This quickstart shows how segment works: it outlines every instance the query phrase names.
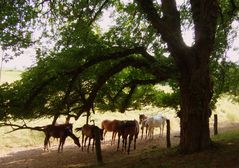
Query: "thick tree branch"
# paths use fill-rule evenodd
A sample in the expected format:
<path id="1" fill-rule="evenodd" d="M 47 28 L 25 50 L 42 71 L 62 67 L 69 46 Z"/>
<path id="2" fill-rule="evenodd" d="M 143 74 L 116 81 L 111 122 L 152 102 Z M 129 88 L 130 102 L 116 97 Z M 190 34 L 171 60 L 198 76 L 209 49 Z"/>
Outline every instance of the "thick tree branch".
<path id="1" fill-rule="evenodd" d="M 154 76 L 160 80 L 164 80 L 170 78 L 168 77 L 176 76 L 176 72 L 177 72 L 176 68 L 170 64 L 164 65 L 166 64 L 163 64 L 154 57 L 149 54 L 146 50 L 142 50 L 141 53 L 142 56 L 147 59 L 147 61 L 150 66 L 150 68 L 148 69 Z"/>
<path id="2" fill-rule="evenodd" d="M 117 73 L 121 71 L 125 68 L 131 66 L 131 67 L 140 68 L 144 67 L 148 68 L 149 65 L 146 63 L 145 59 L 137 59 L 132 57 L 128 57 L 122 60 L 116 65 L 112 68 L 108 69 L 108 70 L 98 77 L 98 79 L 96 83 L 92 89 L 92 90 L 86 102 L 81 108 L 79 111 L 79 115 L 80 115 L 84 112 L 85 112 L 89 111 L 92 106 L 98 92 L 102 87 L 108 79 Z"/>
<path id="3" fill-rule="evenodd" d="M 78 68 L 74 69 L 74 70 L 61 72 L 55 76 L 52 77 L 39 84 L 32 89 L 31 93 L 24 106 L 25 110 L 29 108 L 31 103 L 35 98 L 42 90 L 59 76 L 64 75 L 68 75 L 66 76 L 72 75 L 74 76 L 71 84 L 69 85 L 73 85 L 73 84 L 77 78 L 83 71 L 92 66 L 98 63 L 109 60 L 115 60 L 126 57 L 133 54 L 139 54 L 144 50 L 146 50 L 142 47 L 137 47 L 130 49 L 126 49 L 119 51 L 107 54 L 99 55 L 93 58 L 87 62 L 83 65 L 80 65 Z M 72 86 L 69 86 L 68 95 L 70 90 L 70 87 Z M 67 94 L 66 93 L 66 97 L 65 100 L 67 98 Z"/>
<path id="4" fill-rule="evenodd" d="M 130 102 L 130 100 L 137 87 L 137 85 L 136 84 L 132 84 L 130 88 L 130 90 L 128 94 L 122 104 L 120 110 L 121 113 L 124 113 L 128 106 Z"/>
<path id="5" fill-rule="evenodd" d="M 69 74 L 74 73 L 76 73 L 80 74 L 81 73 L 88 68 L 92 66 L 101 62 L 111 60 L 115 60 L 126 57 L 133 54 L 139 54 L 143 51 L 146 50 L 142 47 L 137 47 L 130 49 L 126 49 L 119 51 L 107 54 L 99 55 L 93 58 L 83 65 L 80 66 L 76 69 L 72 71 L 68 72 Z"/>
<path id="6" fill-rule="evenodd" d="M 195 46 L 199 46 L 200 47 L 201 45 L 206 46 L 210 49 L 208 50 L 212 50 L 213 45 L 215 37 L 216 28 L 217 22 L 217 17 L 219 13 L 219 9 L 218 2 L 214 0 L 190 0 L 194 24 L 195 30 Z"/>
<path id="7" fill-rule="evenodd" d="M 183 53 L 186 46 L 183 40 L 181 32 L 180 17 L 180 15 L 176 7 L 176 3 L 175 0 L 162 0 L 162 10 L 163 14 L 162 17 L 159 15 L 154 5 L 152 0 L 144 1 L 146 0 L 136 0 L 141 8 L 143 13 L 145 14 L 152 25 L 162 37 L 162 38 L 168 45 L 169 49 L 171 52 L 173 51 L 177 53 L 177 54 L 171 56 L 175 56 L 179 57 Z"/>

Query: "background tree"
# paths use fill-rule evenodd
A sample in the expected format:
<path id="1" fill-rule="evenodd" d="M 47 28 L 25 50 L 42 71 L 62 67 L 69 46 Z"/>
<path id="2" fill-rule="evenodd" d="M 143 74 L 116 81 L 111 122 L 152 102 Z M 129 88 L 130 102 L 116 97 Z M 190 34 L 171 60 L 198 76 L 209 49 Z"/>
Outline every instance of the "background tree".
<path id="1" fill-rule="evenodd" d="M 179 114 L 181 127 L 180 148 L 182 152 L 189 153 L 203 150 L 211 146 L 211 142 L 209 134 L 209 118 L 211 114 L 210 104 L 213 94 L 212 74 L 216 78 L 216 73 L 210 73 L 210 70 L 216 71 L 220 65 L 220 58 L 228 45 L 224 45 L 230 32 L 230 26 L 237 17 L 238 5 L 235 1 L 193 0 L 177 5 L 174 0 L 150 1 L 137 0 L 136 2 L 114 1 L 72 1 L 62 0 L 57 2 L 45 0 L 41 2 L 35 1 L 31 3 L 12 4 L 20 8 L 28 4 L 30 9 L 39 14 L 31 17 L 30 21 L 42 25 L 46 25 L 45 20 L 49 21 L 43 32 L 44 36 L 54 40 L 55 44 L 54 50 L 46 52 L 39 49 L 37 53 L 38 64 L 24 73 L 21 80 L 9 85 L 9 93 L 14 92 L 14 97 L 7 100 L 8 108 L 4 116 L 31 118 L 36 118 L 44 116 L 52 116 L 56 118 L 60 115 L 71 115 L 77 119 L 82 114 L 96 108 L 103 109 L 119 110 L 123 112 L 129 107 L 137 108 L 141 105 L 151 104 L 161 106 L 170 105 L 180 110 Z M 116 23 L 107 31 L 102 33 L 97 22 L 106 9 L 112 9 L 117 12 L 112 17 Z M 185 44 L 182 34 L 182 29 L 193 29 L 194 43 L 190 46 Z M 173 93 L 165 94 L 156 87 L 158 83 L 170 84 L 173 88 Z M 18 22 L 14 22 L 15 28 L 19 28 Z M 30 20 L 19 20 L 26 24 Z"/>

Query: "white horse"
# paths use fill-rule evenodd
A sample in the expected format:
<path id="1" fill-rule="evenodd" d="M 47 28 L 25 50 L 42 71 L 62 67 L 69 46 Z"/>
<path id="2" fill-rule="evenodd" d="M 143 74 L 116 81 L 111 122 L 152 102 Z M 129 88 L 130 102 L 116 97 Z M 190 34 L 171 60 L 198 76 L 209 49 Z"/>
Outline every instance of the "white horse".
<path id="1" fill-rule="evenodd" d="M 167 118 L 163 116 L 160 114 L 155 116 L 154 116 L 147 119 L 146 118 L 145 125 L 149 126 L 148 127 L 148 136 L 152 138 L 153 138 L 154 130 L 155 127 L 159 127 L 160 129 L 160 134 L 158 135 L 163 136 L 163 134 L 165 123 L 167 119 Z"/>

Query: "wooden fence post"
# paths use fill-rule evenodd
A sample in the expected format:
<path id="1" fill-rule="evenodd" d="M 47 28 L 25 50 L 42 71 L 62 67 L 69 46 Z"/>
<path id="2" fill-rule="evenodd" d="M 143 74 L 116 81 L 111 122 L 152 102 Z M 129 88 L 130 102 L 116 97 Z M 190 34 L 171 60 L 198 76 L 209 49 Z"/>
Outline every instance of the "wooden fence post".
<path id="1" fill-rule="evenodd" d="M 168 118 L 166 121 L 167 126 L 166 129 L 167 127 L 166 132 L 166 136 L 167 148 L 170 148 L 171 147 L 170 134 L 170 121 Z"/>
<path id="2" fill-rule="evenodd" d="M 102 164 L 103 162 L 101 150 L 100 133 L 99 129 L 96 127 L 95 127 L 93 131 L 94 131 L 95 139 L 95 146 L 96 156 L 98 164 Z"/>
<path id="3" fill-rule="evenodd" d="M 218 118 L 217 114 L 214 114 L 214 135 L 217 135 L 218 133 Z"/>

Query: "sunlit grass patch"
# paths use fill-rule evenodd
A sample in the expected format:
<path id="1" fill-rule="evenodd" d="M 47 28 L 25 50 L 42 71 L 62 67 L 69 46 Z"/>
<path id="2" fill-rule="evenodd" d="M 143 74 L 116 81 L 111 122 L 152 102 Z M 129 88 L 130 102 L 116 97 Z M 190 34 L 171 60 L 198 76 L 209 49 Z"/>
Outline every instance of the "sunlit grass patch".
<path id="1" fill-rule="evenodd" d="M 233 140 L 239 141 L 239 129 L 237 130 L 233 130 L 225 132 L 224 133 L 213 136 L 212 139 L 217 142 L 217 141 L 221 141 L 225 142 L 230 141 L 235 141 Z"/>

